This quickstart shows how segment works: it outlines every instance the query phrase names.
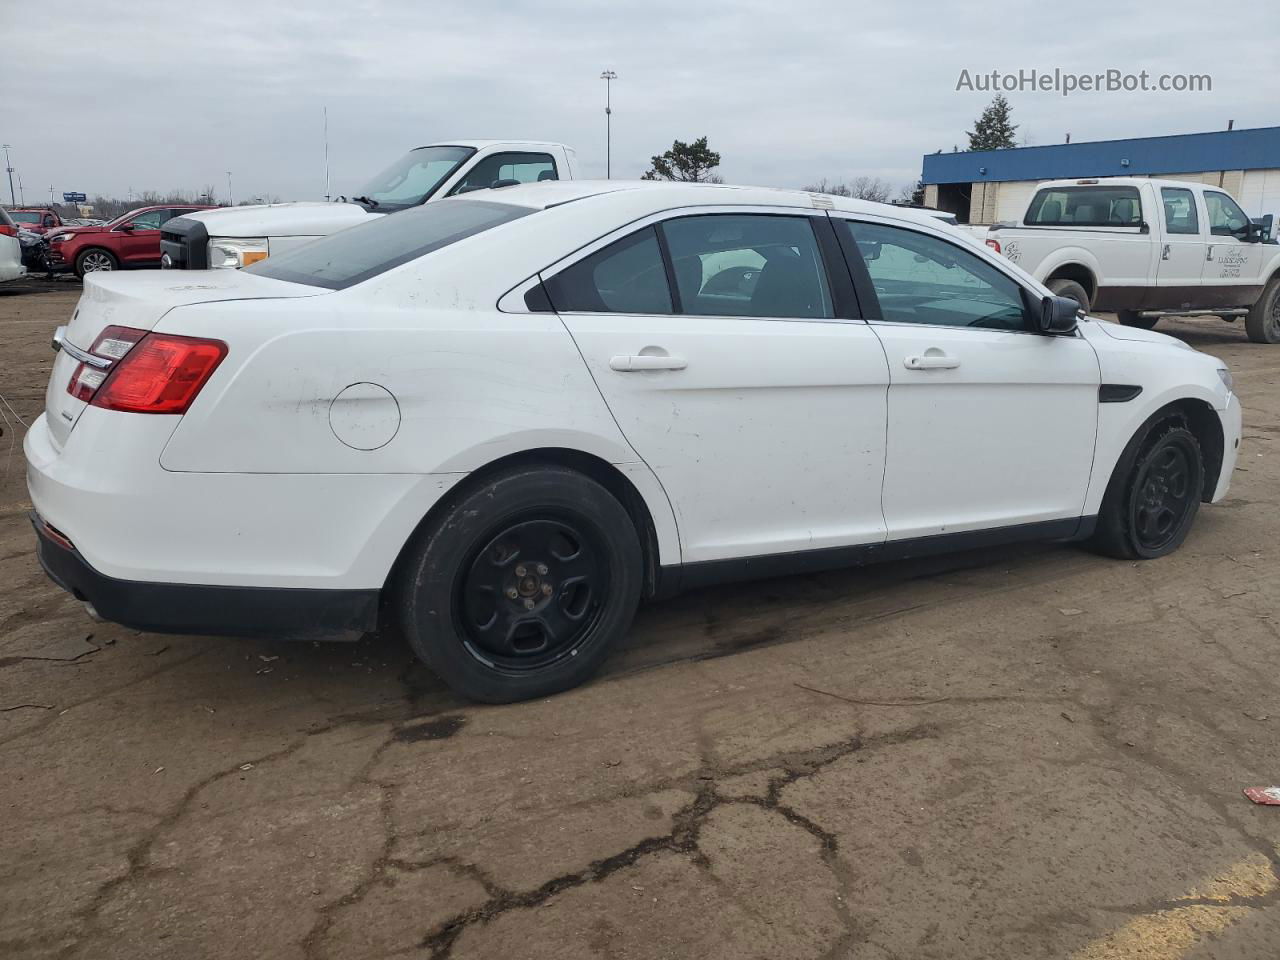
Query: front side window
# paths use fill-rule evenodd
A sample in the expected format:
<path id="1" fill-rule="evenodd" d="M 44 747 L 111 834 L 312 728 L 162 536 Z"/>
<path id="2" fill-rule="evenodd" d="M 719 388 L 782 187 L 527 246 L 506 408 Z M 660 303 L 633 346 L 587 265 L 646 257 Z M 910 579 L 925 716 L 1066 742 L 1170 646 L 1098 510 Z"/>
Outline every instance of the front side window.
<path id="1" fill-rule="evenodd" d="M 1212 235 L 1233 236 L 1242 239 L 1246 235 L 1250 221 L 1238 204 L 1227 194 L 1214 191 L 1205 191 L 1205 198 Z"/>
<path id="2" fill-rule="evenodd" d="M 1186 235 L 1198 235 L 1200 231 L 1196 206 L 1193 192 L 1189 189 L 1175 188 L 1161 188 L 1161 197 L 1165 216 L 1167 232 L 1171 234 Z"/>
<path id="3" fill-rule="evenodd" d="M 458 146 L 431 146 L 414 149 L 366 184 L 355 198 L 380 213 L 396 212 L 422 203 L 468 158 L 475 153 L 474 148 Z"/>
<path id="4" fill-rule="evenodd" d="M 1116 226 L 1137 227 L 1142 223 L 1141 203 L 1137 187 L 1089 185 L 1046 188 L 1039 190 L 1032 199 L 1025 220 L 1027 225 L 1094 227 Z"/>
<path id="5" fill-rule="evenodd" d="M 672 301 L 655 228 L 647 227 L 593 253 L 547 280 L 545 287 L 553 308 L 559 312 L 609 312 L 639 314 L 672 314 Z"/>
<path id="6" fill-rule="evenodd" d="M 133 218 L 131 222 L 135 230 L 157 229 L 170 218 L 170 210 L 152 210 L 140 214 Z"/>
<path id="7" fill-rule="evenodd" d="M 557 170 L 554 159 L 547 153 L 499 153 L 480 159 L 453 189 L 453 194 L 476 189 L 488 188 L 498 181 L 513 181 L 524 183 L 558 179 Z"/>
<path id="8" fill-rule="evenodd" d="M 312 241 L 292 251 L 274 255 L 246 268 L 245 272 L 285 281 L 335 289 L 344 289 L 463 239 L 536 212 L 532 208 L 463 198 L 450 198 L 426 204 L 393 216 L 374 218 L 367 222 Z"/>
<path id="9" fill-rule="evenodd" d="M 975 327 L 1000 330 L 1031 330 L 1020 285 L 977 255 L 941 239 L 906 228 L 842 220 L 839 228 L 849 232 L 865 264 L 878 298 L 883 319 L 891 322 Z"/>
<path id="10" fill-rule="evenodd" d="M 832 303 L 813 227 L 806 217 L 746 214 L 710 214 L 675 218 L 660 225 L 669 249 L 681 313 L 695 315 L 817 319 L 833 317 Z"/>

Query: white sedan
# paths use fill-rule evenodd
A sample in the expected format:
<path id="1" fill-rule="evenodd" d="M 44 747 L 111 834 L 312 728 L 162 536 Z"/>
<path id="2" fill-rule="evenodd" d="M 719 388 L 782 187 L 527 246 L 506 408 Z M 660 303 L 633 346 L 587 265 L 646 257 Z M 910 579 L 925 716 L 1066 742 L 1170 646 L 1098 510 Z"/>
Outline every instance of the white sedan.
<path id="1" fill-rule="evenodd" d="M 21 246 L 18 237 L 18 227 L 6 210 L 0 207 L 0 282 L 21 279 L 27 272 L 21 261 Z"/>
<path id="2" fill-rule="evenodd" d="M 1157 558 L 1182 544 L 1201 504 L 1224 497 L 1236 458 L 1242 417 L 1225 365 L 1161 334 L 1089 320 L 1005 259 L 962 239 L 928 213 L 797 192 L 701 185 L 548 182 L 469 193 L 355 227 L 239 272 L 92 274 L 69 325 L 59 330 L 46 410 L 24 441 L 40 558 L 50 576 L 104 618 L 145 630 L 261 636 L 355 637 L 388 620 L 400 626 L 416 653 L 462 694 L 494 703 L 545 695 L 584 681 L 627 631 L 639 600 L 722 579 L 768 576 L 1024 539 L 1089 540 L 1112 557 Z"/>

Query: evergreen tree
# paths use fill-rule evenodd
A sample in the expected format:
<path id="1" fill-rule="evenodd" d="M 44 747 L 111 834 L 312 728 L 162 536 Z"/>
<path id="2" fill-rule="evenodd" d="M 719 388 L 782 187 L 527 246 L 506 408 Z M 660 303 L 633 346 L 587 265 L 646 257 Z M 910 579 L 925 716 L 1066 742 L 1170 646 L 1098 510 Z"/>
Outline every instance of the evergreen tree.
<path id="1" fill-rule="evenodd" d="M 671 149 L 660 155 L 651 157 L 652 168 L 641 177 L 648 180 L 669 180 L 685 182 L 700 182 L 719 183 L 723 180 L 712 171 L 720 164 L 720 153 L 709 149 L 707 136 L 703 136 L 689 144 L 676 140 Z"/>
<path id="2" fill-rule="evenodd" d="M 1010 123 L 1011 109 L 1010 105 L 1003 95 L 997 94 L 989 106 L 985 108 L 975 123 L 972 131 L 967 132 L 970 151 L 989 150 L 1010 148 L 1016 146 L 1015 133 L 1017 125 Z"/>

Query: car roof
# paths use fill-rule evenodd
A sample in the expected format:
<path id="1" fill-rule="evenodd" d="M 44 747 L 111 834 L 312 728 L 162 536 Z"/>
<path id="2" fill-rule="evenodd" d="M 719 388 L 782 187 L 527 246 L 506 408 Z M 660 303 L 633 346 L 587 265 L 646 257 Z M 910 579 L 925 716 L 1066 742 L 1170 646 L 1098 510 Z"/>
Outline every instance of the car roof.
<path id="1" fill-rule="evenodd" d="M 1193 186 L 1209 186 L 1215 189 L 1221 189 L 1209 184 L 1174 179 L 1139 177 L 1098 177 L 1096 178 L 1078 178 L 1051 180 L 1039 183 L 1037 189 L 1065 187 L 1088 186 L 1126 186 L 1137 187 L 1143 184 L 1149 184 L 1159 187 L 1174 187 L 1185 188 Z"/>
<path id="2" fill-rule="evenodd" d="M 546 181 L 468 192 L 464 198 L 544 209 L 584 199 L 612 195 L 638 205 L 651 206 L 654 212 L 673 207 L 734 205 L 795 207 L 879 215 L 929 225 L 938 223 L 937 216 L 929 212 L 901 206 L 790 189 L 753 186 L 637 180 L 567 180 L 563 181 Z"/>
<path id="3" fill-rule="evenodd" d="M 462 138 L 458 139 L 442 140 L 416 147 L 413 149 L 421 149 L 425 147 L 450 146 L 456 146 L 472 148 L 478 150 L 496 145 L 524 147 L 559 148 L 564 144 L 548 141 L 493 139 L 482 139 Z"/>

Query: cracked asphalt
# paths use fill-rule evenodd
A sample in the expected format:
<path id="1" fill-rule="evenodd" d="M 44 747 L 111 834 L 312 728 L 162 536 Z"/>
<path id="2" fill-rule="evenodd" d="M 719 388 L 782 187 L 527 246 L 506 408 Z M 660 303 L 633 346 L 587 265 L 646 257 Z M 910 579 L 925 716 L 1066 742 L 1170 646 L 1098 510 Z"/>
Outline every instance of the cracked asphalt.
<path id="1" fill-rule="evenodd" d="M 482 708 L 457 700 L 391 636 L 345 646 L 154 636 L 92 622 L 38 570 L 28 521 L 18 420 L 38 416 L 50 364 L 49 335 L 74 306 L 75 285 L 31 283 L 0 294 L 0 518 L 0 955 L 13 958 L 615 958 L 1161 958 L 1274 960 L 1280 953 L 1280 809 L 1251 805 L 1240 790 L 1280 782 L 1280 623 L 1274 574 L 1280 554 L 1280 349 L 1248 344 L 1240 327 L 1214 320 L 1164 321 L 1161 328 L 1229 361 L 1245 408 L 1246 437 L 1229 501 L 1203 510 L 1183 550 L 1143 565 L 1104 560 L 1073 547 L 1033 546 L 706 590 L 644 609 L 625 646 L 592 684 L 550 700 Z"/>

